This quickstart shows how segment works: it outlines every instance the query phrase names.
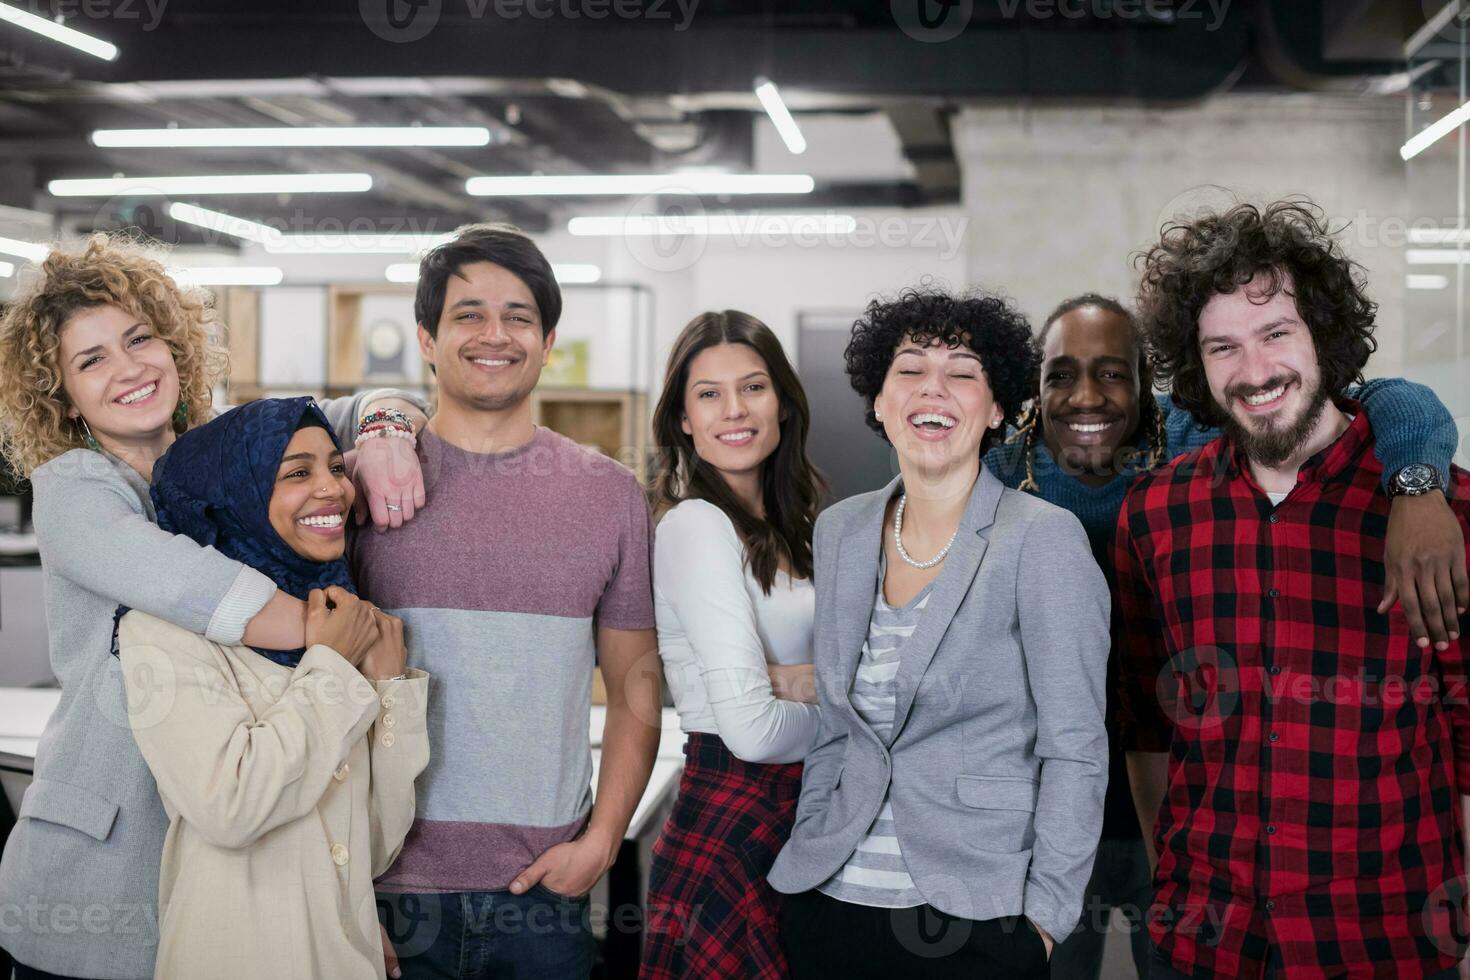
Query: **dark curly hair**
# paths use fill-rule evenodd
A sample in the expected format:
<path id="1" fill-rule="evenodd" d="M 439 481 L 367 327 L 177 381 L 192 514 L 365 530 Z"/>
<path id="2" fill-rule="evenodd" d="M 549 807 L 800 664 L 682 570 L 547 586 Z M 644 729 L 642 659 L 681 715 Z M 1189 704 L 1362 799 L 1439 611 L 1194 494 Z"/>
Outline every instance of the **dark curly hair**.
<path id="1" fill-rule="evenodd" d="M 1268 277 L 1269 296 L 1285 289 L 1311 333 L 1320 368 L 1322 389 L 1331 398 L 1340 397 L 1349 384 L 1362 381 L 1362 371 L 1377 344 L 1372 336 L 1377 305 L 1366 296 L 1366 280 L 1362 267 L 1347 257 L 1319 207 L 1305 200 L 1284 200 L 1261 209 L 1249 203 L 1163 227 L 1160 241 L 1143 254 L 1138 315 L 1156 379 L 1172 389 L 1174 400 L 1203 424 L 1218 424 L 1223 420 L 1209 389 L 1198 341 L 1198 317 L 1205 304 L 1216 294 L 1230 294 L 1260 274 Z"/>
<path id="2" fill-rule="evenodd" d="M 845 352 L 846 370 L 853 389 L 867 401 L 866 424 L 886 439 L 886 433 L 874 414 L 873 403 L 880 392 L 900 343 L 907 337 L 922 345 L 938 340 L 952 349 L 963 346 L 977 354 L 996 403 L 1002 408 L 1005 423 L 1014 423 L 1037 388 L 1041 359 L 1040 350 L 1025 315 L 1003 297 L 978 291 L 957 296 L 928 286 L 904 289 L 896 298 L 873 300 L 855 323 Z M 1004 430 L 1005 424 L 998 429 L 986 429 L 978 450 L 983 457 L 996 433 Z"/>

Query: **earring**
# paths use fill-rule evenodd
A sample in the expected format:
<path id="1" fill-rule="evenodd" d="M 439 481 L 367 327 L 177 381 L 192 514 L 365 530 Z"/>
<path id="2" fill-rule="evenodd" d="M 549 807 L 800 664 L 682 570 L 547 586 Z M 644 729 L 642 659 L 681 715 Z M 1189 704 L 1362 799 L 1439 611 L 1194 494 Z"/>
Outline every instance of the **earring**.
<path id="1" fill-rule="evenodd" d="M 81 425 L 85 433 L 85 437 L 84 441 L 86 448 L 95 452 L 101 452 L 102 448 L 90 431 L 90 429 L 84 418 L 78 416 L 77 420 Z"/>
<path id="2" fill-rule="evenodd" d="M 882 417 L 881 412 L 874 410 L 875 421 L 881 421 Z"/>
<path id="3" fill-rule="evenodd" d="M 993 420 L 990 424 L 989 428 L 994 429 L 998 428 L 1000 424 L 1000 420 Z"/>
<path id="4" fill-rule="evenodd" d="M 187 423 L 188 417 L 188 405 L 181 399 L 172 416 L 172 422 L 175 429 L 183 429 Z"/>

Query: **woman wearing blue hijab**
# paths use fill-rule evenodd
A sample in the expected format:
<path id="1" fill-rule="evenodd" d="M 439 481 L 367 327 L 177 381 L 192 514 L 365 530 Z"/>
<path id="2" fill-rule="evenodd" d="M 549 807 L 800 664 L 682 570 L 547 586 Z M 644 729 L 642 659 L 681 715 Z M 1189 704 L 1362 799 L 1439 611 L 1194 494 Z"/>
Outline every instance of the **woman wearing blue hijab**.
<path id="1" fill-rule="evenodd" d="M 160 872 L 160 938 L 155 977 L 324 977 L 368 980 L 385 976 L 372 882 L 395 858 L 414 816 L 414 780 L 429 760 L 425 719 L 427 674 L 405 670 L 402 624 L 354 596 L 343 555 L 353 489 L 331 430 L 309 398 L 251 402 L 183 435 L 155 467 L 152 495 L 161 527 L 213 548 L 269 576 L 281 590 L 309 602 L 304 649 L 284 652 L 221 645 L 138 611 L 120 610 L 117 639 L 135 739 L 155 778 L 170 821 Z"/>

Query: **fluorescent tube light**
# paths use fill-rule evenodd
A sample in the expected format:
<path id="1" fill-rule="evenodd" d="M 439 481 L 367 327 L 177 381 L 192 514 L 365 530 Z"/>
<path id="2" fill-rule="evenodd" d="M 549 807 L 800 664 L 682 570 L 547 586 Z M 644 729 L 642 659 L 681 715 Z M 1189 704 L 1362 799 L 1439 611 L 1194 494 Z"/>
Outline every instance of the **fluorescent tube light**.
<path id="1" fill-rule="evenodd" d="M 169 216 L 175 220 L 258 243 L 263 244 L 282 236 L 279 231 L 269 226 L 224 213 L 181 202 L 170 203 L 167 211 Z"/>
<path id="2" fill-rule="evenodd" d="M 491 131 L 483 127 L 402 127 L 270 127 L 185 129 L 181 128 L 98 130 L 92 133 L 92 142 L 99 147 L 155 148 L 278 147 L 478 147 L 491 143 Z"/>
<path id="3" fill-rule="evenodd" d="M 60 197 L 108 196 L 127 194 L 150 196 L 224 194 L 345 193 L 368 191 L 372 185 L 372 177 L 364 173 L 314 173 L 310 174 L 266 174 L 109 178 L 52 180 L 48 185 L 49 194 Z"/>
<path id="4" fill-rule="evenodd" d="M 1405 253 L 1406 262 L 1410 265 L 1441 265 L 1470 264 L 1470 250 L 1442 249 L 1407 249 Z"/>
<path id="5" fill-rule="evenodd" d="M 24 10 L 5 4 L 0 4 L 0 20 L 43 36 L 106 61 L 114 61 L 120 51 L 115 45 Z"/>
<path id="6" fill-rule="evenodd" d="M 710 215 L 677 215 L 655 216 L 645 215 L 580 217 L 569 220 L 568 230 L 572 235 L 607 237 L 699 234 L 709 236 L 750 236 L 807 234 L 845 235 L 856 230 L 857 222 L 851 215 L 833 214 L 789 214 L 723 213 Z"/>
<path id="7" fill-rule="evenodd" d="M 601 281 L 601 268 L 594 264 L 567 263 L 569 264 L 552 264 L 553 273 L 558 282 L 564 284 L 588 284 Z M 419 275 L 419 263 L 392 263 L 385 268 L 385 277 L 388 282 L 397 283 L 416 283 Z"/>
<path id="8" fill-rule="evenodd" d="M 1418 133 L 1403 144 L 1400 150 L 1401 158 L 1407 162 L 1444 136 L 1453 131 L 1470 119 L 1470 100 L 1453 110 Z"/>
<path id="9" fill-rule="evenodd" d="M 1407 289 L 1420 290 L 1441 290 L 1447 288 L 1449 284 L 1449 276 L 1437 274 L 1410 274 L 1406 276 Z"/>
<path id="10" fill-rule="evenodd" d="M 283 279 L 283 269 L 272 266 L 253 267 L 247 266 L 209 266 L 205 267 L 172 267 L 167 270 L 176 281 L 194 286 L 270 286 L 280 284 Z"/>
<path id="11" fill-rule="evenodd" d="M 0 237 L 0 254 L 16 256 L 39 264 L 49 254 L 50 250 L 47 246 L 15 239 Z"/>
<path id="12" fill-rule="evenodd" d="M 350 233 L 278 235 L 264 243 L 265 251 L 275 254 L 416 254 L 452 239 L 453 234 L 355 234 Z"/>
<path id="13" fill-rule="evenodd" d="M 781 97 L 775 83 L 765 79 L 758 79 L 755 89 L 755 94 L 789 150 L 792 154 L 801 154 L 807 149 L 807 143 L 798 126 Z"/>
<path id="14" fill-rule="evenodd" d="M 809 194 L 815 187 L 813 177 L 806 175 L 724 174 L 703 172 L 654 175 L 538 175 L 470 178 L 466 183 L 466 192 L 478 196 L 633 196 L 647 194 Z"/>

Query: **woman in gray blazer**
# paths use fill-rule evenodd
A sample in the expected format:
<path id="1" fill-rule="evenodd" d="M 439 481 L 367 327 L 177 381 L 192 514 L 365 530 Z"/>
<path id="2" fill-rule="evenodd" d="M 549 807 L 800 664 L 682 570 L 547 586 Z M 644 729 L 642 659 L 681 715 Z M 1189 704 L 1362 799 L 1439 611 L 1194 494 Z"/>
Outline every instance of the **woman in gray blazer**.
<path id="1" fill-rule="evenodd" d="M 901 476 L 881 490 L 840 501 L 819 517 L 815 533 L 815 659 L 822 727 L 806 762 L 794 833 L 769 874 L 772 887 L 791 896 L 782 909 L 782 938 L 795 977 L 1045 977 L 1052 943 L 1075 927 L 1100 832 L 1108 759 L 1103 712 L 1110 598 L 1079 521 L 1066 511 L 1008 488 L 981 466 L 981 457 L 1004 422 L 1015 419 L 1034 389 L 1040 357 L 1025 317 L 1002 299 L 985 295 L 957 297 L 924 288 L 870 306 L 854 327 L 846 355 L 850 381 L 871 407 L 866 420 L 894 447 Z"/>

